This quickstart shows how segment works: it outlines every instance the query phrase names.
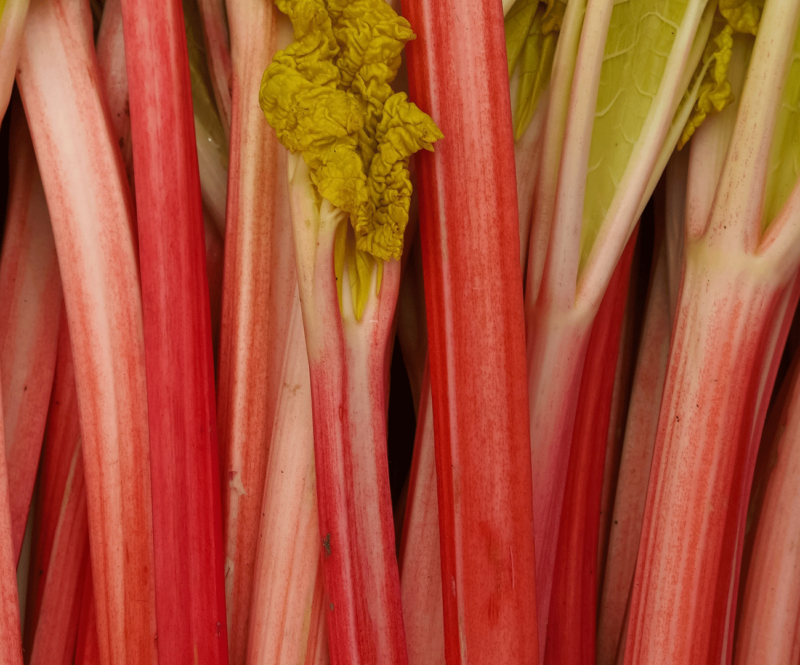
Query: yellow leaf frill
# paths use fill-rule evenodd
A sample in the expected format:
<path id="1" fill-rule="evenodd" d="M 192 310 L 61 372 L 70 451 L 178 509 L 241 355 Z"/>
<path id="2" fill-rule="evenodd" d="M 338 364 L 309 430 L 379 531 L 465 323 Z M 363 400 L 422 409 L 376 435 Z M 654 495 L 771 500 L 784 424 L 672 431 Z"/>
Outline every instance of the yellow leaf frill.
<path id="1" fill-rule="evenodd" d="M 300 153 L 309 167 L 310 178 L 318 194 L 348 214 L 355 233 L 355 251 L 366 252 L 379 261 L 402 257 L 403 235 L 408 219 L 411 191 L 408 164 L 409 156 L 420 149 L 432 150 L 432 143 L 443 136 L 433 120 L 407 99 L 405 94 L 393 92 L 390 86 L 400 65 L 402 48 L 414 35 L 407 20 L 397 15 L 384 0 L 275 0 L 279 9 L 288 15 L 293 24 L 295 41 L 285 50 L 278 53 L 263 76 L 260 93 L 261 109 L 283 145 L 294 153 Z"/>

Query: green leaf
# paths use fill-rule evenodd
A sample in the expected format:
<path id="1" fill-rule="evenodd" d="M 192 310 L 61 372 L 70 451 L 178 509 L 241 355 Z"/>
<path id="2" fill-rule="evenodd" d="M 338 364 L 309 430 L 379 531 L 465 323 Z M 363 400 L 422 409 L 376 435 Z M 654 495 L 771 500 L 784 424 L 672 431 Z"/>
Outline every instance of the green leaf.
<path id="1" fill-rule="evenodd" d="M 764 229 L 776 218 L 798 180 L 800 172 L 800 31 L 799 29 L 790 60 L 789 69 L 773 136 L 766 187 L 762 225 Z"/>
<path id="2" fill-rule="evenodd" d="M 617 3 L 613 8 L 600 78 L 590 152 L 585 194 L 581 242 L 581 266 L 587 258 L 626 169 L 646 121 L 663 76 L 676 34 L 690 0 L 637 0 Z"/>

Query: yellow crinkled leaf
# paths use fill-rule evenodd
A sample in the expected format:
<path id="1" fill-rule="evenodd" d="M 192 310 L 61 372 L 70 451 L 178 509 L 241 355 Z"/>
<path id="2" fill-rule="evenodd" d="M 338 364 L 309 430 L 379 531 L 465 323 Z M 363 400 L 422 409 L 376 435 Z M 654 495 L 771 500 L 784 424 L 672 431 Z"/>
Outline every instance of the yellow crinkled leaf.
<path id="1" fill-rule="evenodd" d="M 734 98 L 728 78 L 728 73 L 733 45 L 733 27 L 729 24 L 725 24 L 714 37 L 710 40 L 703 57 L 703 62 L 701 66 L 705 69 L 705 79 L 700 88 L 696 104 L 679 140 L 676 148 L 681 149 L 689 140 L 695 131 L 711 112 L 721 112 Z"/>
<path id="2" fill-rule="evenodd" d="M 720 12 L 730 24 L 734 31 L 754 35 L 756 34 L 762 11 L 765 3 L 764 0 L 719 0 L 718 8 Z"/>
<path id="3" fill-rule="evenodd" d="M 375 260 L 385 260 L 401 258 L 411 192 L 407 163 L 410 155 L 422 148 L 428 149 L 442 135 L 431 119 L 390 87 L 400 65 L 402 48 L 414 35 L 406 19 L 398 16 L 384 0 L 276 0 L 277 6 L 292 19 L 295 41 L 285 50 L 278 53 L 262 79 L 259 101 L 266 117 L 284 147 L 303 156 L 318 194 L 348 214 L 354 231 L 352 244 L 337 237 L 336 252 L 337 275 L 348 261 L 356 317 L 360 319 L 369 291 Z"/>
<path id="4" fill-rule="evenodd" d="M 432 151 L 434 142 L 443 136 L 432 119 L 407 100 L 405 93 L 396 93 L 387 100 L 381 120 L 376 132 L 377 151 L 371 163 L 368 179 L 370 199 L 374 213 L 367 223 L 354 223 L 358 250 L 368 252 L 380 260 L 400 259 L 402 255 L 402 240 L 408 218 L 412 189 L 407 162 L 411 155 L 422 149 Z"/>

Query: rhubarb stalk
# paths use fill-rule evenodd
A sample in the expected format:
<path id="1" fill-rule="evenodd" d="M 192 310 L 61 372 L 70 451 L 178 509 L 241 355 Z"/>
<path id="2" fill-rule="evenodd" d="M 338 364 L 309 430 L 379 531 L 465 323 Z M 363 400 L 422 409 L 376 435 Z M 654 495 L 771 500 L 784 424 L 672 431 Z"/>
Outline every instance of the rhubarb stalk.
<path id="1" fill-rule="evenodd" d="M 55 369 L 59 324 L 63 300 L 54 239 L 32 143 L 18 99 L 12 110 L 10 161 L 9 199 L 0 265 L 0 352 L 5 432 L 5 451 L 8 468 L 14 559 L 19 558 L 38 466 Z"/>
<path id="2" fill-rule="evenodd" d="M 180 663 L 191 655 L 204 662 L 228 663 L 214 371 L 200 184 L 195 141 L 188 58 L 182 6 L 178 0 L 139 3 L 123 0 L 122 9 L 130 100 L 141 274 L 153 501 L 153 522 L 159 662 Z"/>
<path id="3" fill-rule="evenodd" d="M 88 4 L 53 0 L 33 0 L 25 30 L 18 79 L 51 216 L 60 267 L 73 353 L 82 432 L 99 649 L 104 664 L 157 663 L 154 569 L 144 349 L 138 271 L 131 228 L 132 205 L 120 153 L 99 87 L 100 77 L 92 43 L 91 20 Z"/>
<path id="4" fill-rule="evenodd" d="M 0 5 L 0 121 L 5 114 L 11 97 L 21 45 L 22 34 L 29 5 L 29 0 L 1 0 Z"/>
<path id="5" fill-rule="evenodd" d="M 580 665 L 594 660 L 596 646 L 597 576 L 597 545 L 600 523 L 600 504 L 606 447 L 618 353 L 633 254 L 637 233 L 633 233 L 613 275 L 592 326 L 582 373 L 560 530 L 545 653 L 545 665 Z"/>
<path id="6" fill-rule="evenodd" d="M 445 653 L 449 663 L 484 662 L 535 662 L 538 649 L 535 606 L 533 524 L 525 381 L 519 231 L 507 65 L 500 5 L 412 0 L 403 3 L 403 11 L 419 34 L 408 50 L 411 96 L 439 122 L 445 137 L 434 155 L 420 155 L 416 161 L 420 190 L 420 224 L 425 280 L 438 487 Z"/>
<path id="7" fill-rule="evenodd" d="M 227 613 L 230 661 L 235 665 L 242 665 L 246 659 L 256 557 L 270 443 L 279 395 L 283 388 L 281 373 L 296 279 L 293 254 L 285 154 L 259 108 L 258 92 L 262 74 L 278 47 L 279 33 L 278 11 L 270 1 L 259 0 L 230 4 L 233 75 L 231 144 L 225 238 L 225 248 L 219 362 L 218 419 L 221 464 Z"/>
<path id="8" fill-rule="evenodd" d="M 796 304 L 797 290 L 793 280 L 800 260 L 797 243 L 800 224 L 800 191 L 794 170 L 785 166 L 797 158 L 796 121 L 793 114 L 800 98 L 800 69 L 798 28 L 800 4 L 783 0 L 768 0 L 764 8 L 730 144 L 718 128 L 707 128 L 709 139 L 692 145 L 687 198 L 686 260 L 662 402 L 632 596 L 625 652 L 625 664 L 719 662 L 730 657 L 738 575 L 747 499 L 767 401 L 787 327 L 786 307 Z M 713 181 L 717 163 L 722 170 L 718 185 Z"/>
<path id="9" fill-rule="evenodd" d="M 36 536 L 34 542 L 25 627 L 25 645 L 31 663 L 49 663 L 70 665 L 74 654 L 81 600 L 81 585 L 88 562 L 89 548 L 85 484 L 80 439 L 80 428 L 74 370 L 66 317 L 63 313 L 59 327 L 58 358 L 47 420 L 47 430 L 42 455 L 39 497 L 36 512 Z"/>
<path id="10" fill-rule="evenodd" d="M 326 613 L 322 605 L 321 551 L 316 503 L 314 453 L 310 381 L 299 297 L 296 291 L 292 307 L 292 313 L 281 378 L 284 388 L 280 393 L 270 445 L 257 556 L 255 562 L 247 662 L 284 664 L 297 663 L 318 664 L 317 644 L 320 624 Z"/>

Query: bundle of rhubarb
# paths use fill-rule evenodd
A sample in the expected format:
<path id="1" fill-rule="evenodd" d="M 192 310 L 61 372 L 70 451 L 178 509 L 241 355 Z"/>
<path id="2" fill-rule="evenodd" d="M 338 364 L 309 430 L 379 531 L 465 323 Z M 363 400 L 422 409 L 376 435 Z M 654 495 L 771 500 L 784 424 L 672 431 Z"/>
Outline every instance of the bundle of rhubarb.
<path id="1" fill-rule="evenodd" d="M 0 443 L 0 665 L 531 665 L 800 665 L 800 320 L 795 321 L 800 285 L 800 1 L 777 0 L 0 0 Z"/>

